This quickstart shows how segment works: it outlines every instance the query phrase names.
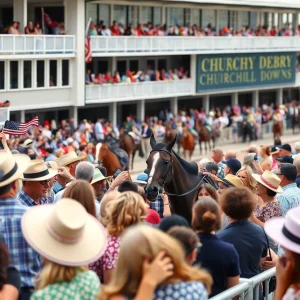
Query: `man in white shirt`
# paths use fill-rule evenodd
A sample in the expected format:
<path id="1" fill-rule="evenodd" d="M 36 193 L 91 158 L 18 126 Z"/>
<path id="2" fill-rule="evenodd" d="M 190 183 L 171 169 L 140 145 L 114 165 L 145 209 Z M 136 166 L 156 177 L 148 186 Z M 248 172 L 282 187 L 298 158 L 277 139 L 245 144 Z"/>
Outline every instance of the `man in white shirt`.
<path id="1" fill-rule="evenodd" d="M 102 123 L 102 119 L 98 119 L 95 125 L 95 134 L 97 141 L 103 141 L 104 139 L 104 133 Z"/>

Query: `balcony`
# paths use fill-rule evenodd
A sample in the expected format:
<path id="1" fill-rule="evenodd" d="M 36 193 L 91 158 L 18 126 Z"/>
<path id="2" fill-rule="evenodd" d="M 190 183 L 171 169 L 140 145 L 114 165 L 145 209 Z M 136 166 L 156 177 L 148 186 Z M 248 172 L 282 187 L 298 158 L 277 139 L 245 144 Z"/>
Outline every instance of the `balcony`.
<path id="1" fill-rule="evenodd" d="M 192 95 L 193 91 L 193 79 L 182 79 L 184 80 L 168 81 L 160 81 L 136 83 L 124 83 L 104 85 L 86 85 L 86 104 L 94 104 L 103 102 L 128 101 L 133 100 L 150 99 L 172 97 Z"/>
<path id="2" fill-rule="evenodd" d="M 143 37 L 130 36 L 126 37 L 114 37 L 92 36 L 91 39 L 93 56 L 115 56 L 156 55 L 165 55 L 163 54 L 176 55 L 180 54 L 227 53 L 256 52 L 300 51 L 300 37 L 214 37 L 175 37 L 171 36 Z"/>
<path id="3" fill-rule="evenodd" d="M 30 56 L 47 57 L 51 56 L 62 57 L 71 57 L 75 56 L 75 36 L 63 35 L 0 35 L 0 57 L 1 59 L 6 57 L 6 55 L 9 59 L 12 55 L 15 58 L 21 57 L 21 58 Z"/>

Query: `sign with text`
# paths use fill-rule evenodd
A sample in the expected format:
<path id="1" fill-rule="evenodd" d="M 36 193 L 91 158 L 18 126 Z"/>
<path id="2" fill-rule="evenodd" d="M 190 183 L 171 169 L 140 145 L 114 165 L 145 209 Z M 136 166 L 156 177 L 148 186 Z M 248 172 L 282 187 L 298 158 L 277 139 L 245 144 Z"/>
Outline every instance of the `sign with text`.
<path id="1" fill-rule="evenodd" d="M 296 68 L 296 53 L 284 52 L 278 53 L 254 53 L 232 54 L 200 55 L 197 56 L 197 81 L 196 86 L 197 92 L 233 89 L 238 89 L 250 87 L 258 87 L 272 85 L 276 86 L 280 85 L 295 84 Z"/>

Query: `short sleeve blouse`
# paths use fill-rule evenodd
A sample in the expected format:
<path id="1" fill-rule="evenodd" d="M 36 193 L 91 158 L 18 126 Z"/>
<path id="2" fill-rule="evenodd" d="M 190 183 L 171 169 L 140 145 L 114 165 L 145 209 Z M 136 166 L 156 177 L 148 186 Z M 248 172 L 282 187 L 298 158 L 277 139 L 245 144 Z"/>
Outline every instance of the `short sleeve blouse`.
<path id="1" fill-rule="evenodd" d="M 286 293 L 282 299 L 283 300 L 300 300 L 300 285 L 295 285 L 297 286 L 293 286 L 288 289 Z"/>
<path id="2" fill-rule="evenodd" d="M 268 220 L 275 217 L 281 217 L 282 215 L 279 201 L 271 201 L 273 202 L 268 202 L 264 207 L 258 206 L 256 208 L 254 213 L 256 218 L 260 220 L 260 221 L 264 223 Z"/>

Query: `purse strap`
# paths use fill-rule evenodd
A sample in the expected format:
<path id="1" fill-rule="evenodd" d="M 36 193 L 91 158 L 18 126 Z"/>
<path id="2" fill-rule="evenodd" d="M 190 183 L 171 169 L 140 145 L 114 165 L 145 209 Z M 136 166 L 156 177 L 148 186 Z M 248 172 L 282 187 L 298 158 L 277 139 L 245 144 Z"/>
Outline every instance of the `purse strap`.
<path id="1" fill-rule="evenodd" d="M 272 258 L 270 249 L 269 240 L 263 227 L 261 227 L 264 233 L 265 238 L 266 238 L 268 249 L 269 255 L 272 262 Z"/>

